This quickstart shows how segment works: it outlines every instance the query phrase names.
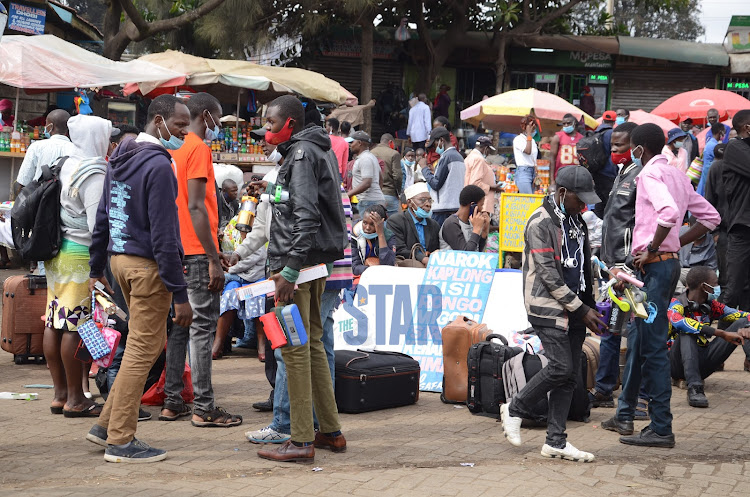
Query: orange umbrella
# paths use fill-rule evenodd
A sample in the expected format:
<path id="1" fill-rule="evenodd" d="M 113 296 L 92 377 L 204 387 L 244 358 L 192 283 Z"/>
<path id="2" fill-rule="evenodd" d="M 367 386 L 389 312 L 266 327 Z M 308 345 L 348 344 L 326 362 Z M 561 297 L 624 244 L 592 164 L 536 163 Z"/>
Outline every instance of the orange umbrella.
<path id="1" fill-rule="evenodd" d="M 703 89 L 686 92 L 674 96 L 666 100 L 654 109 L 652 113 L 677 123 L 681 122 L 690 117 L 698 124 L 705 124 L 707 111 L 713 108 L 719 112 L 719 118 L 723 120 L 733 117 L 736 112 L 743 109 L 750 109 L 750 101 L 738 94 L 729 91 L 704 88 Z"/>

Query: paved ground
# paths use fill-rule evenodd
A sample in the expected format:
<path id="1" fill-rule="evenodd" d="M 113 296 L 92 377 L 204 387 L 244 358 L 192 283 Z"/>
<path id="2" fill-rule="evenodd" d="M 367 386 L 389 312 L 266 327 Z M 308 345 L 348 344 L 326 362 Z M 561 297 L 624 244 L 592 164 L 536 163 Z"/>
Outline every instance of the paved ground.
<path id="1" fill-rule="evenodd" d="M 44 365 L 14 365 L 10 355 L 0 352 L 0 391 L 38 391 L 39 401 L 0 401 L 0 495 L 160 495 L 187 496 L 209 494 L 228 495 L 413 496 L 461 495 L 486 496 L 676 495 L 683 496 L 716 495 L 735 497 L 750 495 L 750 427 L 747 422 L 750 375 L 742 371 L 742 357 L 739 351 L 730 358 L 725 372 L 715 374 L 706 384 L 711 407 L 703 411 L 688 407 L 684 390 L 675 390 L 673 401 L 677 447 L 673 449 L 642 449 L 620 445 L 615 434 L 599 429 L 599 423 L 613 413 L 611 409 L 593 411 L 590 423 L 569 423 L 569 440 L 580 448 L 596 453 L 597 462 L 589 464 L 545 460 L 538 454 L 545 437 L 542 429 L 523 430 L 525 446 L 516 449 L 503 440 L 499 424 L 492 418 L 471 415 L 467 410 L 442 404 L 436 394 L 423 393 L 416 406 L 358 415 L 342 415 L 342 422 L 349 444 L 348 452 L 340 455 L 318 450 L 315 466 L 279 465 L 256 457 L 258 446 L 244 441 L 244 431 L 267 425 L 271 415 L 253 411 L 251 403 L 266 398 L 269 388 L 256 357 L 234 355 L 214 363 L 215 390 L 220 405 L 245 417 L 244 426 L 226 429 L 198 429 L 183 421 L 168 423 L 153 420 L 139 424 L 138 437 L 170 452 L 167 461 L 149 465 L 120 465 L 103 462 L 103 451 L 83 438 L 93 421 L 68 419 L 48 413 L 52 390 L 26 389 L 22 385 L 52 382 Z M 158 408 L 147 408 L 156 415 Z"/>

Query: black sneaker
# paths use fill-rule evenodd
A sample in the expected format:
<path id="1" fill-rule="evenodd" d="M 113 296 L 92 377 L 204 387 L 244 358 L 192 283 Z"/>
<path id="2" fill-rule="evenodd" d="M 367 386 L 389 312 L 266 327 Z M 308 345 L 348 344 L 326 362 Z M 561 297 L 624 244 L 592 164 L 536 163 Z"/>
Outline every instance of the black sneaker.
<path id="1" fill-rule="evenodd" d="M 268 400 L 263 402 L 259 402 L 252 404 L 252 407 L 257 410 L 261 412 L 268 412 L 273 411 L 273 404 L 272 400 Z"/>
<path id="2" fill-rule="evenodd" d="M 133 440 L 127 444 L 123 445 L 109 445 L 105 451 L 104 459 L 108 462 L 121 463 L 148 463 L 160 461 L 166 458 L 166 450 L 152 448 L 147 444 L 133 437 Z"/>
<path id="3" fill-rule="evenodd" d="M 612 394 L 606 395 L 596 390 L 588 393 L 593 408 L 614 408 L 614 400 Z"/>
<path id="4" fill-rule="evenodd" d="M 709 406 L 709 402 L 704 392 L 704 389 L 702 385 L 697 385 L 693 386 L 689 386 L 687 394 L 689 405 L 692 407 L 702 408 L 706 408 Z"/>
<path id="5" fill-rule="evenodd" d="M 146 421 L 152 419 L 152 414 L 142 408 L 139 408 L 138 419 L 139 423 L 141 421 Z"/>
<path id="6" fill-rule="evenodd" d="M 108 447 L 107 440 L 108 435 L 106 429 L 95 423 L 88 433 L 85 438 L 89 441 L 106 448 Z"/>

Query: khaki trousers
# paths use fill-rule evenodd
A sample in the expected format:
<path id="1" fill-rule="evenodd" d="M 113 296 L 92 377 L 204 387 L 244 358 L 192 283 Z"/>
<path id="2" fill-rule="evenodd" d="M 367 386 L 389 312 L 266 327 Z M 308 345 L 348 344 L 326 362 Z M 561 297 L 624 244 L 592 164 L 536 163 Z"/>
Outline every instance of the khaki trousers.
<path id="1" fill-rule="evenodd" d="M 125 350 L 120 368 L 98 421 L 99 425 L 108 430 L 108 444 L 119 445 L 129 443 L 134 437 L 136 431 L 140 402 L 148 373 L 165 346 L 166 340 L 166 323 L 172 300 L 172 295 L 165 287 L 159 275 L 156 262 L 150 259 L 128 255 L 115 255 L 110 258 L 111 271 L 121 288 L 129 310 L 129 330 Z"/>

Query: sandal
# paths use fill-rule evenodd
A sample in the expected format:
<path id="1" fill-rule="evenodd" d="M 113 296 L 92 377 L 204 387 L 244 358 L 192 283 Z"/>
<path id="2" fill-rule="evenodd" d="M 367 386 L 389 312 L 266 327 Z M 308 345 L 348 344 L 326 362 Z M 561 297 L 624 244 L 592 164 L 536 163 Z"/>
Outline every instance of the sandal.
<path id="1" fill-rule="evenodd" d="M 50 408 L 51 414 L 58 415 L 64 414 L 63 413 L 63 406 L 50 406 Z"/>
<path id="2" fill-rule="evenodd" d="M 177 413 L 176 415 L 172 416 L 161 414 L 166 408 L 163 408 L 158 418 L 161 421 L 175 421 L 182 417 L 188 416 L 188 415 L 192 414 L 192 409 L 186 405 L 183 404 L 180 410 L 167 409 Z"/>
<path id="3" fill-rule="evenodd" d="M 81 411 L 68 410 L 63 408 L 63 413 L 64 417 L 69 418 L 92 417 L 99 417 L 104 407 L 100 404 L 95 403 Z"/>
<path id="4" fill-rule="evenodd" d="M 192 425 L 198 427 L 230 427 L 242 424 L 243 418 L 239 415 L 232 415 L 228 413 L 223 408 L 217 407 L 212 411 L 201 415 L 197 414 L 203 421 L 197 422 L 192 419 Z"/>

